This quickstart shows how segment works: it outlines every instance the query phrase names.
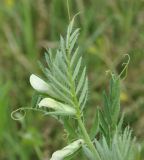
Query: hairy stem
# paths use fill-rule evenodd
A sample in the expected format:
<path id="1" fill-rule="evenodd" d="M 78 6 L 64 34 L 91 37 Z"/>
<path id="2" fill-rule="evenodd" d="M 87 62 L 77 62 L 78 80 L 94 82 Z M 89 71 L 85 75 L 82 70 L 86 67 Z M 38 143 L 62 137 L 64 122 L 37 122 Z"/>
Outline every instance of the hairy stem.
<path id="1" fill-rule="evenodd" d="M 100 160 L 99 154 L 98 153 L 91 140 L 82 121 L 81 117 L 81 113 L 80 108 L 76 95 L 74 88 L 75 88 L 74 82 L 73 82 L 71 77 L 73 76 L 70 76 L 71 88 L 72 93 L 73 95 L 73 99 L 75 106 L 75 107 L 77 110 L 77 119 L 79 127 L 81 130 L 83 137 L 83 138 L 85 141 L 88 147 L 92 152 L 97 159 L 98 160 Z"/>
<path id="2" fill-rule="evenodd" d="M 71 90 L 72 96 L 75 106 L 75 107 L 77 111 L 77 119 L 79 127 L 81 130 L 81 132 L 83 136 L 83 138 L 88 147 L 92 152 L 97 160 L 100 160 L 99 154 L 98 153 L 90 138 L 84 125 L 82 121 L 81 116 L 80 106 L 76 95 L 75 88 L 75 84 L 72 78 L 72 73 L 70 65 L 70 56 L 69 49 L 67 50 L 68 52 L 67 51 L 68 56 L 68 60 L 67 62 L 69 74 L 68 77 L 69 75 L 69 80 L 71 84 Z"/>
<path id="3" fill-rule="evenodd" d="M 91 140 L 89 136 L 83 123 L 80 117 L 78 117 L 78 120 L 77 118 L 79 126 L 83 135 L 83 137 L 87 145 L 94 155 L 97 160 L 100 160 L 99 154 L 98 153 Z"/>

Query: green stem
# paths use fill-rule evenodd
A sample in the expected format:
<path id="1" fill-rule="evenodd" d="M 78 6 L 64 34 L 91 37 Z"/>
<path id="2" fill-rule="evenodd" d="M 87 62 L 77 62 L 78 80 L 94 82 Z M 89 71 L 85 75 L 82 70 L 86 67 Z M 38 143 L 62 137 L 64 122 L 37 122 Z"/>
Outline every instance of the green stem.
<path id="1" fill-rule="evenodd" d="M 74 102 L 75 106 L 75 108 L 77 111 L 77 115 L 76 115 L 79 127 L 81 130 L 81 132 L 83 136 L 83 138 L 88 147 L 94 155 L 97 160 L 100 160 L 99 154 L 98 153 L 89 136 L 83 123 L 81 117 L 80 105 L 79 104 L 75 90 L 75 82 L 73 81 L 71 68 L 70 65 L 70 56 L 69 47 L 67 50 L 67 56 L 68 60 L 67 58 L 68 71 L 69 75 L 68 75 L 70 83 L 71 83 L 71 88 L 72 98 Z"/>
<path id="2" fill-rule="evenodd" d="M 81 113 L 79 104 L 76 96 L 74 88 L 75 88 L 75 86 L 73 82 L 71 77 L 70 76 L 70 81 L 72 85 L 72 86 L 71 90 L 73 94 L 73 98 L 75 105 L 76 110 L 77 108 L 77 120 L 80 128 L 83 135 L 83 137 L 90 150 L 91 150 L 97 159 L 98 160 L 100 160 L 99 154 L 98 153 L 91 140 L 82 121 L 81 117 Z"/>
<path id="3" fill-rule="evenodd" d="M 78 117 L 78 123 L 80 128 L 83 135 L 83 137 L 87 145 L 92 152 L 95 156 L 96 159 L 99 160 L 100 160 L 99 154 L 98 153 L 91 140 L 89 136 L 83 123 L 80 117 Z"/>
<path id="4" fill-rule="evenodd" d="M 69 22 L 71 18 L 70 17 L 70 7 L 69 0 L 67 0 L 67 7 L 69 20 Z"/>

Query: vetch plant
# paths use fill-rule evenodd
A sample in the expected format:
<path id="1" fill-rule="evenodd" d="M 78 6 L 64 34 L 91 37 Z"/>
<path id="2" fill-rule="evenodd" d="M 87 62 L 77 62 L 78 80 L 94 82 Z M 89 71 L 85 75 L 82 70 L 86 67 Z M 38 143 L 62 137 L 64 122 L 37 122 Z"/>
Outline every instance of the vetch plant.
<path id="1" fill-rule="evenodd" d="M 122 74 L 127 68 L 128 63 L 126 63 L 124 69 L 120 75 L 111 74 L 111 77 L 109 93 L 108 95 L 104 92 L 103 96 L 104 98 L 104 104 L 102 109 L 97 108 L 94 122 L 90 132 L 88 133 L 85 125 L 85 121 L 84 117 L 85 113 L 85 109 L 88 96 L 88 79 L 86 73 L 86 66 L 84 65 L 82 56 L 79 51 L 79 47 L 77 45 L 77 41 L 79 34 L 79 29 L 73 29 L 74 20 L 73 18 L 68 27 L 67 31 L 66 38 L 60 37 L 60 41 L 59 48 L 54 52 L 50 49 L 45 53 L 45 57 L 47 65 L 46 67 L 40 63 L 40 65 L 45 76 L 45 80 L 33 74 L 30 76 L 30 80 L 31 86 L 42 95 L 37 99 L 35 107 L 29 108 L 21 108 L 18 110 L 24 110 L 29 109 L 43 112 L 46 115 L 51 115 L 58 120 L 62 124 L 65 129 L 67 133 L 67 137 L 68 145 L 62 149 L 54 152 L 50 160 L 64 160 L 65 158 L 70 159 L 76 154 L 78 150 L 82 150 L 89 160 L 138 160 L 139 153 L 137 149 L 137 145 L 131 135 L 131 131 L 128 127 L 123 131 L 122 127 L 123 121 L 123 116 L 120 115 L 120 78 Z"/>

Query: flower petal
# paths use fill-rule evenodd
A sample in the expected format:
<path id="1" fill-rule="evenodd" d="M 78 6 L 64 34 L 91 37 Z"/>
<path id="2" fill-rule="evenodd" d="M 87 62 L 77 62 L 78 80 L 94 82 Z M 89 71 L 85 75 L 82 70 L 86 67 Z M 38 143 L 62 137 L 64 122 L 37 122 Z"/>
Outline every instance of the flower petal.
<path id="1" fill-rule="evenodd" d="M 75 115 L 76 111 L 73 107 L 70 106 L 59 102 L 51 98 L 46 98 L 42 99 L 38 105 L 40 106 L 38 107 L 47 107 L 55 110 L 55 111 L 63 113 L 69 115 Z"/>
<path id="2" fill-rule="evenodd" d="M 57 98 L 57 97 L 53 92 L 51 86 L 50 86 L 43 80 L 37 76 L 33 74 L 30 76 L 30 83 L 33 88 L 39 92 L 47 94 L 50 96 Z"/>
<path id="3" fill-rule="evenodd" d="M 41 92 L 45 93 L 46 92 L 49 90 L 49 87 L 47 83 L 37 76 L 33 74 L 30 76 L 30 83 L 33 88 L 38 91 Z"/>
<path id="4" fill-rule="evenodd" d="M 82 139 L 78 139 L 80 140 L 77 140 L 67 146 L 62 149 L 55 152 L 53 154 L 50 160 L 62 160 L 67 157 L 71 155 L 77 151 L 84 143 L 84 140 Z"/>

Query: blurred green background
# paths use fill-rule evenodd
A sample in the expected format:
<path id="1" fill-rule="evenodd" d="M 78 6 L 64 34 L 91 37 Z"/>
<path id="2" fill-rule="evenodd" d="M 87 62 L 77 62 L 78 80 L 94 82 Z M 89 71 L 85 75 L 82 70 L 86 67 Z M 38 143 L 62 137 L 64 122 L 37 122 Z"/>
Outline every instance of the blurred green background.
<path id="1" fill-rule="evenodd" d="M 66 28 L 69 22 L 68 17 L 66 0 L 0 0 L 0 160 L 28 160 L 32 159 L 39 160 L 44 160 L 49 159 L 52 152 L 57 149 L 65 146 L 65 133 L 61 125 L 54 119 L 50 117 L 45 117 L 38 113 L 28 111 L 24 119 L 20 121 L 15 121 L 11 119 L 11 112 L 20 107 L 31 106 L 31 98 L 34 92 L 29 83 L 29 77 L 31 73 L 35 73 L 42 74 L 37 63 L 38 60 L 43 60 L 45 48 L 56 48 L 57 46 L 60 34 L 64 35 L 66 32 Z M 121 69 L 122 63 L 126 61 L 122 54 L 129 54 L 131 58 L 130 64 L 128 70 L 128 77 L 122 82 L 121 103 L 122 111 L 125 112 L 125 125 L 129 124 L 133 128 L 133 132 L 137 137 L 138 143 L 139 141 L 143 147 L 144 129 L 144 43 L 144 0 L 69 0 L 71 17 L 79 11 L 82 13 L 76 18 L 75 27 L 81 27 L 81 34 L 79 40 L 80 50 L 84 55 L 88 70 L 89 82 L 89 98 L 87 116 L 93 116 L 93 111 L 98 106 L 102 106 L 102 92 L 104 88 L 108 88 L 108 82 L 109 78 L 106 74 L 106 70 L 112 70 L 119 73 Z M 91 118 L 86 123 L 89 128 L 91 124 Z"/>

